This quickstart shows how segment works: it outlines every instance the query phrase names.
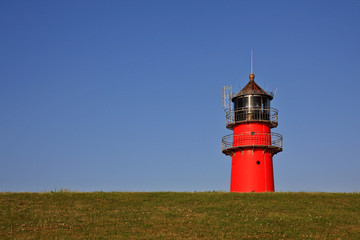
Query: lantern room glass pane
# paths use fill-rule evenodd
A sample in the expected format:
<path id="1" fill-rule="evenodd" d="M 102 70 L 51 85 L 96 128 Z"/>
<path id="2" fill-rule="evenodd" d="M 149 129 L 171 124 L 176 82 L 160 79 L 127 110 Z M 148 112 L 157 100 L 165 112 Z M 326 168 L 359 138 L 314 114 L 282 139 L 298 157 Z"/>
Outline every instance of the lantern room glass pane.
<path id="1" fill-rule="evenodd" d="M 248 107 L 255 108 L 261 108 L 261 106 L 262 98 L 259 96 L 252 96 L 250 97 L 251 99 L 251 105 Z"/>
<path id="2" fill-rule="evenodd" d="M 269 109 L 270 107 L 270 100 L 266 97 L 262 97 L 262 108 L 265 109 Z"/>

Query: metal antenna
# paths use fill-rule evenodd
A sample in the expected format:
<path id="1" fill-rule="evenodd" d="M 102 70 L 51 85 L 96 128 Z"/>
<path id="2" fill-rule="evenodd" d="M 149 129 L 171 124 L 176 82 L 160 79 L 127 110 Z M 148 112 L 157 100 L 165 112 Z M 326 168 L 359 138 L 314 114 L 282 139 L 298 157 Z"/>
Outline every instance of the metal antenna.
<path id="1" fill-rule="evenodd" d="M 253 74 L 253 50 L 251 47 L 251 74 Z"/>

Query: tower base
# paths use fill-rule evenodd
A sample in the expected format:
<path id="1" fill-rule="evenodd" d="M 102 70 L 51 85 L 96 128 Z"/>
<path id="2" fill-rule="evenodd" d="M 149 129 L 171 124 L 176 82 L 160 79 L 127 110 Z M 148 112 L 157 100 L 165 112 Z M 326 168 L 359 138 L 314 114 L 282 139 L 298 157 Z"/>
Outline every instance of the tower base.
<path id="1" fill-rule="evenodd" d="M 259 148 L 244 149 L 235 152 L 232 156 L 231 180 L 230 189 L 231 192 L 274 192 L 274 183 L 273 170 L 272 155 L 270 150 L 266 150 Z"/>

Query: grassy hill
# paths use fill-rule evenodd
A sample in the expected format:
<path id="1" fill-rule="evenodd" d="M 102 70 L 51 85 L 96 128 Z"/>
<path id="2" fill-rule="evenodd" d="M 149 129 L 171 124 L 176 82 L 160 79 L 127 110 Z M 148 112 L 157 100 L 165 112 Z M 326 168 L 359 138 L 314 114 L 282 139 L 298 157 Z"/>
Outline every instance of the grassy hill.
<path id="1" fill-rule="evenodd" d="M 110 193 L 98 192 L 88 193 L 66 192 L 53 192 L 49 193 L 0 193 L 0 239 L 258 239 L 360 239 L 360 194 L 322 193 L 251 193 L 243 194 L 216 192 L 182 193 L 170 192 L 135 193 L 114 192 Z"/>

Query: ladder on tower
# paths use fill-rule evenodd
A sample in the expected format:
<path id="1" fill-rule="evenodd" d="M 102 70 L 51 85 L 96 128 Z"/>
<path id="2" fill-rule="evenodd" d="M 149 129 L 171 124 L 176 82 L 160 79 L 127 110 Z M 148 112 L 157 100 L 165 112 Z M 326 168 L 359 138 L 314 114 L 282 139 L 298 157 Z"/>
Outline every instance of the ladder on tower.
<path id="1" fill-rule="evenodd" d="M 227 124 L 229 120 L 230 121 L 231 121 L 231 117 L 233 112 L 233 105 L 231 100 L 233 96 L 232 87 L 233 86 L 223 86 L 223 97 L 222 95 L 223 101 L 222 106 L 226 114 Z"/>
<path id="2" fill-rule="evenodd" d="M 225 111 L 233 110 L 232 109 L 232 104 L 231 100 L 233 96 L 232 87 L 233 86 L 223 86 L 223 102 L 222 106 Z"/>

